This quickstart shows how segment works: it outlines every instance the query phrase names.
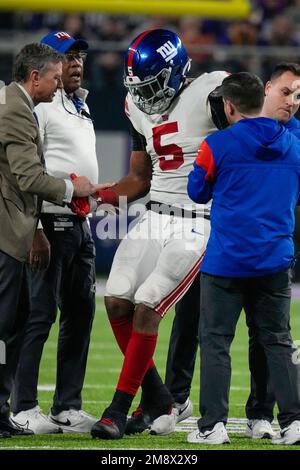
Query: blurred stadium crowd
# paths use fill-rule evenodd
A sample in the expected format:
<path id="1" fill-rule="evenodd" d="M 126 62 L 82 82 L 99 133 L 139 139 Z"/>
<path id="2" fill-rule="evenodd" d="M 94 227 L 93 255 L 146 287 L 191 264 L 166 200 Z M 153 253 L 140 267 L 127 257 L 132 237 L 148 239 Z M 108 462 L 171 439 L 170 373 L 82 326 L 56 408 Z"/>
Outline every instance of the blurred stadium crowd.
<path id="1" fill-rule="evenodd" d="M 253 71 L 266 81 L 275 64 L 282 60 L 300 62 L 300 0 L 252 0 L 252 12 L 248 20 L 221 21 L 188 16 L 180 18 L 157 16 L 110 16 L 99 13 L 74 14 L 52 13 L 41 14 L 20 12 L 16 13 L 0 13 L 0 56 L 7 56 L 0 63 L 0 75 L 2 80 L 9 82 L 14 42 L 19 49 L 18 38 L 22 38 L 22 44 L 39 39 L 50 30 L 65 30 L 77 38 L 83 37 L 89 40 L 90 51 L 85 68 L 85 77 L 87 81 L 87 87 L 91 90 L 90 103 L 97 97 L 97 103 L 101 102 L 101 108 L 92 106 L 96 128 L 103 130 L 126 130 L 128 125 L 122 111 L 125 92 L 122 84 L 123 66 L 123 52 L 133 38 L 143 30 L 160 27 L 173 30 L 181 37 L 192 60 L 192 75 L 196 76 L 205 71 L 224 69 L 232 72 L 244 70 Z M 11 49 L 7 48 L 8 41 Z"/>

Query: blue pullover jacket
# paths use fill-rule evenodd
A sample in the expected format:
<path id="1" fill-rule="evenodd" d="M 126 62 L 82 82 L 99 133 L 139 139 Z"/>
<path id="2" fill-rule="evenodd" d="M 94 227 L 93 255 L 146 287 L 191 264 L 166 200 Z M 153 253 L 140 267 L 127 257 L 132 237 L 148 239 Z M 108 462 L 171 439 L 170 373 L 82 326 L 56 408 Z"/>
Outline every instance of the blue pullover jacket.
<path id="1" fill-rule="evenodd" d="M 201 272 L 228 277 L 252 277 L 265 275 L 283 270 L 290 266 L 294 258 L 293 232 L 294 228 L 294 210 L 300 196 L 300 140 L 273 119 L 265 118 L 241 119 L 230 128 L 216 132 L 205 139 L 200 146 L 194 165 L 194 170 L 190 173 L 188 181 L 188 193 L 191 199 L 198 203 L 207 203 L 212 197 L 211 222 L 211 234 L 201 268 Z"/>

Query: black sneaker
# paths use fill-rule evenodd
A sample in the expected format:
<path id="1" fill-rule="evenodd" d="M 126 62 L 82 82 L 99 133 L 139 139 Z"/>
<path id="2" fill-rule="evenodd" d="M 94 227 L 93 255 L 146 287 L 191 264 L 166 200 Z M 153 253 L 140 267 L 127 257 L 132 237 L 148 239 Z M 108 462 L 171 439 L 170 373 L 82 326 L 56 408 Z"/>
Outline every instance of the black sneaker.
<path id="1" fill-rule="evenodd" d="M 126 435 L 130 435 L 134 434 L 141 433 L 150 428 L 150 426 L 153 422 L 153 418 L 151 416 L 148 412 L 143 410 L 143 409 L 140 405 L 132 414 L 130 418 L 128 420 L 126 425 L 125 432 Z"/>
<path id="2" fill-rule="evenodd" d="M 125 434 L 129 435 L 130 434 L 134 434 L 141 433 L 147 430 L 150 430 L 153 423 L 156 419 L 162 415 L 169 414 L 170 409 L 172 408 L 172 403 L 163 407 L 154 406 L 154 405 L 143 408 L 140 404 L 138 407 L 132 414 L 127 423 L 125 430 Z"/>
<path id="3" fill-rule="evenodd" d="M 0 439 L 3 438 L 10 438 L 11 436 L 12 435 L 8 432 L 2 431 L 0 429 Z"/>
<path id="4" fill-rule="evenodd" d="M 27 436 L 35 434 L 29 429 L 24 429 L 16 423 L 10 418 L 5 417 L 1 417 L 0 420 L 0 433 L 7 433 L 11 435 L 12 436 Z"/>
<path id="5" fill-rule="evenodd" d="M 107 408 L 104 412 L 100 420 L 93 425 L 91 430 L 91 434 L 93 438 L 106 439 L 114 439 L 112 440 L 120 439 L 123 437 L 125 429 L 127 417 L 126 414 Z"/>

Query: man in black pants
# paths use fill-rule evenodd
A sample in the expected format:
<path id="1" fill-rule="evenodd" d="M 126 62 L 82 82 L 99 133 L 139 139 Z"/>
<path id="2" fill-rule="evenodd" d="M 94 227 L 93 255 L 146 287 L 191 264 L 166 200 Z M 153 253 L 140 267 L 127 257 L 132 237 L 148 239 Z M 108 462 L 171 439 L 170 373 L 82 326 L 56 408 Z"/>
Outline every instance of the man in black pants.
<path id="1" fill-rule="evenodd" d="M 85 375 L 90 336 L 95 310 L 95 250 L 87 217 L 74 215 L 69 207 L 58 208 L 52 204 L 44 204 L 40 220 L 42 224 L 36 232 L 30 256 L 32 260 L 31 298 L 32 306 L 26 330 L 19 364 L 16 376 L 12 405 L 15 421 L 21 426 L 28 426 L 37 434 L 55 433 L 61 429 L 65 432 L 89 432 L 96 419 L 82 410 L 82 399 L 81 394 Z M 87 90 L 81 88 L 83 65 L 88 45 L 85 41 L 72 38 L 68 33 L 62 31 L 48 34 L 41 41 L 63 54 L 63 72 L 62 76 L 63 88 L 56 93 L 52 104 L 35 108 L 43 141 L 45 159 L 48 172 L 55 176 L 84 173 L 95 183 L 98 178 L 98 166 L 95 145 L 95 133 L 86 102 Z M 57 354 L 57 370 L 56 385 L 52 408 L 48 418 L 38 405 L 37 394 L 39 367 L 43 349 L 52 325 L 56 321 L 57 307 L 61 310 Z M 44 265 L 51 246 L 50 266 L 42 272 L 37 270 Z"/>
<path id="2" fill-rule="evenodd" d="M 83 176 L 72 183 L 68 176 L 64 179 L 60 176 L 56 178 L 45 173 L 41 140 L 33 108 L 41 102 L 50 104 L 57 89 L 61 86 L 62 66 L 62 56 L 47 46 L 39 44 L 29 44 L 22 49 L 15 59 L 13 75 L 15 80 L 4 89 L 6 103 L 0 105 L 0 209 L 1 219 L 0 242 L 0 342 L 5 345 L 5 358 L 0 360 L 0 438 L 33 433 L 27 427 L 17 427 L 10 417 L 10 409 L 9 400 L 18 362 L 26 322 L 30 311 L 28 282 L 26 268 L 27 256 L 33 240 L 41 205 L 43 199 L 62 206 L 66 203 L 71 202 L 72 196 L 87 196 L 98 190 Z"/>
<path id="3" fill-rule="evenodd" d="M 223 80 L 221 88 L 227 120 L 233 125 L 230 129 L 217 132 L 202 142 L 188 182 L 188 192 L 191 199 L 198 203 L 213 199 L 211 215 L 211 232 L 201 270 L 200 336 L 201 354 L 201 381 L 199 429 L 189 434 L 188 441 L 192 443 L 221 444 L 230 442 L 225 427 L 227 421 L 231 371 L 229 350 L 234 336 L 236 325 L 242 309 L 246 311 L 248 327 L 265 354 L 270 377 L 270 383 L 279 407 L 278 420 L 282 431 L 272 440 L 276 444 L 294 444 L 300 442 L 300 370 L 290 332 L 291 268 L 294 258 L 293 232 L 295 223 L 294 214 L 295 207 L 300 198 L 300 141 L 274 120 L 260 116 L 264 98 L 264 86 L 257 76 L 245 72 L 232 75 Z M 290 87 L 296 93 L 299 87 L 294 84 Z"/>
<path id="4" fill-rule="evenodd" d="M 198 348 L 199 342 L 198 332 L 199 328 L 200 308 L 200 276 L 198 275 L 185 295 L 175 306 L 175 312 L 169 344 L 166 368 L 165 383 L 173 396 L 178 413 L 177 423 L 182 421 L 192 415 L 193 409 L 192 403 L 189 398 Z"/>

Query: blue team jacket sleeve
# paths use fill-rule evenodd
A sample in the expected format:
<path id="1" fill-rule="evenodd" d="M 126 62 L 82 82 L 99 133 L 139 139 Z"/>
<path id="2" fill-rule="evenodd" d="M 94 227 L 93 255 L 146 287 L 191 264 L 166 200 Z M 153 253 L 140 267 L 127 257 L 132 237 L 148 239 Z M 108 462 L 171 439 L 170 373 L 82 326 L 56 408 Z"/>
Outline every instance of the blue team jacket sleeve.
<path id="1" fill-rule="evenodd" d="M 194 163 L 194 169 L 190 173 L 188 177 L 188 184 L 187 189 L 189 197 L 196 203 L 204 204 L 211 200 L 212 198 L 213 183 L 215 178 L 215 164 L 213 155 L 211 149 L 204 139 L 198 151 L 197 157 Z"/>

